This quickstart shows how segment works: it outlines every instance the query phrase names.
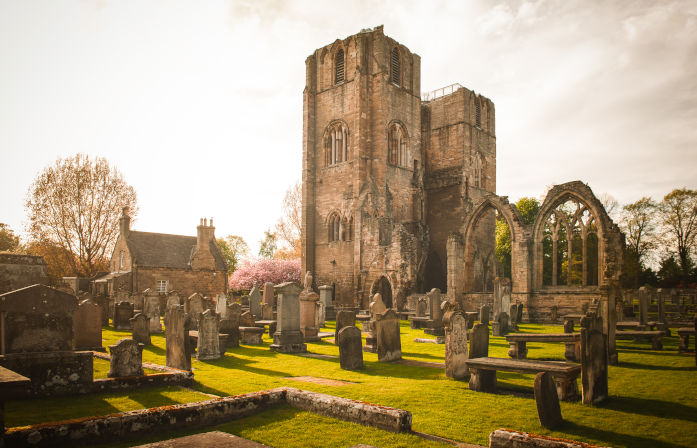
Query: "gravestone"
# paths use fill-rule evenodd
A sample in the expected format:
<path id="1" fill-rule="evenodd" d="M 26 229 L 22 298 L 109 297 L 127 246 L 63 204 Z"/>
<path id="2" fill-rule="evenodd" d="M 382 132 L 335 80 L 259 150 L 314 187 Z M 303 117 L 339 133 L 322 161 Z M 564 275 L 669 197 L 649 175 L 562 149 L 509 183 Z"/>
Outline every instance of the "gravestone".
<path id="1" fill-rule="evenodd" d="M 115 305 L 114 318 L 114 322 L 113 322 L 115 330 L 130 330 L 130 320 L 133 316 L 134 312 L 134 307 L 132 303 L 125 301 L 121 301 L 123 302 L 119 302 Z"/>
<path id="2" fill-rule="evenodd" d="M 341 368 L 345 370 L 357 370 L 363 368 L 362 342 L 361 337 L 361 332 L 356 326 L 345 326 L 338 333 L 338 339 L 340 363 Z"/>
<path id="3" fill-rule="evenodd" d="M 89 350 L 104 351 L 102 344 L 102 310 L 100 306 L 92 300 L 87 299 L 80 302 L 74 315 L 73 324 L 74 346 L 75 350 Z"/>
<path id="4" fill-rule="evenodd" d="M 445 372 L 447 377 L 458 379 L 466 377 L 469 372 L 466 363 L 468 356 L 467 323 L 465 318 L 460 311 L 450 311 L 444 316 L 445 328 Z"/>
<path id="5" fill-rule="evenodd" d="M 510 312 L 511 302 L 511 283 L 510 279 L 503 277 L 496 277 L 494 280 L 494 295 L 492 332 L 494 336 L 503 336 L 509 332 L 509 328 L 510 316 L 507 314 Z M 504 320 L 501 316 L 505 315 L 505 328 L 500 325 Z"/>
<path id="6" fill-rule="evenodd" d="M 563 422 L 556 385 L 551 373 L 547 372 L 541 372 L 536 375 L 534 383 L 534 394 L 537 407 L 540 424 L 544 427 L 550 429 L 554 429 L 560 426 Z"/>
<path id="7" fill-rule="evenodd" d="M 166 303 L 166 309 L 169 309 L 174 307 L 178 307 L 181 305 L 181 301 L 179 296 L 177 294 L 173 293 L 169 295 L 168 295 Z"/>
<path id="8" fill-rule="evenodd" d="M 273 308 L 275 305 L 274 288 L 274 284 L 271 282 L 266 282 L 263 286 L 263 303 L 266 304 L 271 305 Z"/>
<path id="9" fill-rule="evenodd" d="M 304 341 L 319 341 L 320 339 L 318 335 L 318 327 L 316 327 L 317 318 L 316 314 L 317 308 L 316 304 L 319 300 L 319 294 L 318 294 L 312 290 L 312 275 L 310 271 L 306 271 L 305 288 L 299 295 L 300 313 L 300 328 L 304 337 Z"/>
<path id="10" fill-rule="evenodd" d="M 518 305 L 513 303 L 510 307 L 509 318 L 509 328 L 511 331 L 515 331 L 519 328 L 517 327 Z"/>
<path id="11" fill-rule="evenodd" d="M 371 316 L 371 320 L 375 320 L 377 316 L 386 312 L 387 308 L 384 303 L 382 299 L 382 295 L 380 293 L 376 293 L 373 297 L 373 301 L 369 304 L 369 311 Z"/>
<path id="12" fill-rule="evenodd" d="M 375 353 L 377 352 L 377 336 L 375 324 L 377 317 L 382 315 L 387 309 L 382 300 L 382 297 L 380 293 L 376 293 L 373 297 L 373 301 L 369 305 L 370 320 L 364 324 L 363 328 L 366 333 L 366 343 L 363 349 L 365 351 Z"/>
<path id="13" fill-rule="evenodd" d="M 247 326 L 243 326 L 239 328 L 240 332 L 240 343 L 244 345 L 263 345 L 263 338 L 264 329 L 263 327 Z"/>
<path id="14" fill-rule="evenodd" d="M 262 303 L 261 306 L 261 319 L 259 320 L 273 320 L 274 318 L 274 314 L 273 310 L 272 305 L 266 303 Z"/>
<path id="15" fill-rule="evenodd" d="M 257 319 L 261 319 L 261 295 L 258 287 L 255 282 L 250 292 L 248 300 L 249 300 L 249 312 Z"/>
<path id="16" fill-rule="evenodd" d="M 518 303 L 517 306 L 517 316 L 516 323 L 518 324 L 522 323 L 524 309 L 524 305 L 522 303 Z"/>
<path id="17" fill-rule="evenodd" d="M 132 330 L 132 339 L 144 345 L 151 345 L 149 317 L 141 313 L 137 313 L 134 317 L 130 319 Z"/>
<path id="18" fill-rule="evenodd" d="M 510 330 L 508 320 L 508 314 L 503 312 L 498 315 L 497 321 L 494 322 L 492 326 L 492 332 L 494 336 L 504 336 L 509 333 Z"/>
<path id="19" fill-rule="evenodd" d="M 253 315 L 248 311 L 246 311 L 240 314 L 240 327 L 254 327 L 255 325 L 255 320 Z"/>
<path id="20" fill-rule="evenodd" d="M 375 324 L 375 330 L 377 341 L 377 347 L 378 361 L 385 362 L 401 359 L 401 343 L 399 322 L 399 318 L 393 309 L 389 309 L 383 314 L 377 314 Z"/>
<path id="21" fill-rule="evenodd" d="M 158 292 L 153 292 L 146 295 L 144 299 L 144 305 L 143 312 L 149 319 L 150 329 L 150 333 L 162 333 L 162 327 L 160 317 L 160 300 Z"/>
<path id="22" fill-rule="evenodd" d="M 441 336 L 444 335 L 444 328 L 442 318 L 441 303 L 442 305 L 441 293 L 439 289 L 434 288 L 427 293 L 428 309 L 429 319 L 426 324 L 425 333 L 437 336 Z"/>
<path id="23" fill-rule="evenodd" d="M 294 282 L 287 282 L 276 286 L 275 289 L 278 295 L 277 302 L 277 326 L 273 336 L 274 343 L 270 346 L 271 350 L 287 353 L 306 352 L 306 345 L 303 341 L 303 335 L 300 329 L 300 311 L 299 294 L 301 290 Z"/>
<path id="24" fill-rule="evenodd" d="M 338 338 L 338 334 L 343 328 L 351 326 L 355 328 L 356 320 L 356 315 L 354 311 L 341 309 L 338 310 L 336 315 L 335 340 L 335 344 L 339 344 Z"/>
<path id="25" fill-rule="evenodd" d="M 470 333 L 469 358 L 487 357 L 488 355 L 489 331 L 487 326 L 481 323 L 476 323 L 473 327 Z"/>
<path id="26" fill-rule="evenodd" d="M 490 315 L 490 309 L 488 305 L 482 305 L 480 308 L 479 317 L 479 321 L 484 324 L 489 325 Z"/>
<path id="27" fill-rule="evenodd" d="M 642 326 L 646 326 L 648 321 L 649 292 L 646 287 L 640 287 L 638 292 L 639 300 L 639 321 Z"/>
<path id="28" fill-rule="evenodd" d="M 204 311 L 203 299 L 202 295 L 198 293 L 194 293 L 187 298 L 185 302 L 185 307 L 184 309 L 186 313 L 190 317 L 189 321 L 190 329 L 197 330 L 197 316 Z"/>
<path id="29" fill-rule="evenodd" d="M 422 297 L 421 297 L 417 299 L 416 310 L 416 317 L 426 317 L 427 312 L 428 308 L 428 304 L 426 298 Z"/>
<path id="30" fill-rule="evenodd" d="M 608 398 L 608 362 L 607 337 L 603 332 L 603 322 L 601 317 L 590 313 L 581 319 L 581 359 L 582 369 L 581 373 L 582 387 L 582 400 L 583 404 L 596 404 L 601 402 Z"/>
<path id="31" fill-rule="evenodd" d="M 228 300 L 227 296 L 223 293 L 219 293 L 216 298 L 216 311 L 220 316 L 221 320 L 227 317 L 228 304 Z"/>
<path id="32" fill-rule="evenodd" d="M 573 333 L 574 331 L 574 321 L 572 320 L 565 320 L 564 323 L 563 328 L 564 333 Z"/>
<path id="33" fill-rule="evenodd" d="M 185 313 L 184 308 L 180 306 L 181 307 L 168 309 L 165 316 L 166 342 L 166 365 L 173 368 L 190 371 L 191 369 L 191 347 L 189 335 L 190 325 L 190 320 L 189 315 Z"/>
<path id="34" fill-rule="evenodd" d="M 142 311 L 144 308 L 144 299 L 145 295 L 150 294 L 151 290 L 150 289 L 146 289 L 146 290 L 141 293 L 142 292 L 137 292 L 130 297 L 129 300 L 134 306 L 134 313 L 136 309 Z"/>
<path id="35" fill-rule="evenodd" d="M 198 315 L 198 340 L 196 357 L 200 360 L 206 360 L 219 359 L 222 355 L 220 350 L 219 337 L 219 329 L 220 315 L 209 309 Z"/>
<path id="36" fill-rule="evenodd" d="M 697 314 L 694 319 L 695 338 L 695 362 L 697 366 Z"/>
<path id="37" fill-rule="evenodd" d="M 323 302 L 321 300 L 317 302 L 316 323 L 316 327 L 319 329 L 325 326 L 326 320 L 326 308 Z"/>
<path id="38" fill-rule="evenodd" d="M 101 312 L 101 320 L 102 326 L 108 326 L 109 322 L 109 305 L 107 297 L 103 295 L 99 294 L 95 296 L 95 302 L 100 306 Z"/>
<path id="39" fill-rule="evenodd" d="M 121 377 L 140 376 L 144 375 L 142 367 L 142 356 L 143 344 L 131 339 L 121 339 L 115 344 L 109 346 L 110 356 L 111 354 L 110 369 L 107 376 L 110 378 Z"/>
<path id="40" fill-rule="evenodd" d="M 241 306 L 237 303 L 232 303 L 228 308 L 227 313 L 227 317 L 221 320 L 219 326 L 220 333 L 228 335 L 226 342 L 226 347 L 230 348 L 233 347 L 239 347 L 240 333 L 239 326 L 240 328 L 240 317 L 242 313 Z"/>
<path id="41" fill-rule="evenodd" d="M 335 319 L 336 313 L 334 306 L 333 293 L 333 287 L 330 285 L 324 285 L 319 287 L 320 301 L 324 307 L 325 319 L 330 320 Z"/>

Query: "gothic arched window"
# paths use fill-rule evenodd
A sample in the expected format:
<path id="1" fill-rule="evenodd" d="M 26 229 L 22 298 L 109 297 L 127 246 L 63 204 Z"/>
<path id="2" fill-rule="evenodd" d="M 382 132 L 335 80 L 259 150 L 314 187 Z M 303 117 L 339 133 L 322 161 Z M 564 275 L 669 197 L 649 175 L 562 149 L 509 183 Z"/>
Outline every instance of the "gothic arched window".
<path id="1" fill-rule="evenodd" d="M 388 133 L 388 162 L 393 165 L 404 167 L 408 167 L 409 165 L 407 150 L 407 141 L 406 134 L 402 127 L 399 124 L 395 123 L 390 126 Z"/>
<path id="2" fill-rule="evenodd" d="M 400 78 L 401 80 L 400 71 L 400 57 L 398 48 L 394 47 L 391 52 L 391 57 L 390 61 L 391 73 L 390 79 L 392 83 L 400 85 Z"/>
<path id="3" fill-rule="evenodd" d="M 336 213 L 332 213 L 328 220 L 328 242 L 340 241 L 341 237 L 341 220 L 340 216 Z"/>
<path id="4" fill-rule="evenodd" d="M 481 107 L 480 98 L 478 97 L 476 98 L 475 99 L 475 121 L 476 127 L 481 128 Z"/>
<path id="5" fill-rule="evenodd" d="M 348 160 L 348 133 L 346 127 L 341 123 L 336 123 L 327 130 L 325 138 L 325 162 L 328 167 Z"/>
<path id="6" fill-rule="evenodd" d="M 481 154 L 476 153 L 473 159 L 473 178 L 475 187 L 483 188 L 483 183 L 482 181 L 483 177 L 482 172 L 483 174 L 483 164 Z"/>
<path id="7" fill-rule="evenodd" d="M 343 49 L 339 49 L 336 54 L 334 63 L 335 73 L 335 84 L 339 84 L 345 80 L 344 70 L 345 68 L 345 62 L 344 53 Z"/>

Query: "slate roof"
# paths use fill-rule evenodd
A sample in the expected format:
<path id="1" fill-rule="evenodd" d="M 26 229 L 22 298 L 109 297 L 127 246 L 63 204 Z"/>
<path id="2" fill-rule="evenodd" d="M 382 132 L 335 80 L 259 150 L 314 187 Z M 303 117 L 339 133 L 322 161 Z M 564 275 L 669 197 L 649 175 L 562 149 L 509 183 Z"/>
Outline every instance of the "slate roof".
<path id="1" fill-rule="evenodd" d="M 131 256 L 138 266 L 176 268 L 185 269 L 190 268 L 191 257 L 197 244 L 197 238 L 192 236 L 175 235 L 134 231 L 130 231 L 127 239 L 127 243 Z M 226 267 L 224 259 L 217 245 L 211 240 L 210 249 L 216 263 L 216 270 L 225 271 Z"/>

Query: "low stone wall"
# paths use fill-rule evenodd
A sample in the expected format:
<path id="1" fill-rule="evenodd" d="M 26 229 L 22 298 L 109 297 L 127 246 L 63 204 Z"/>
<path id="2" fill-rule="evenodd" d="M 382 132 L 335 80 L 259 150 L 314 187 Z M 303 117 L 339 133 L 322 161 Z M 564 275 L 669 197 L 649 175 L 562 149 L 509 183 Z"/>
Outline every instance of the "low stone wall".
<path id="1" fill-rule="evenodd" d="M 281 404 L 288 404 L 297 408 L 353 422 L 398 432 L 407 432 L 411 430 L 411 413 L 405 411 L 292 388 L 278 388 L 265 391 L 198 402 L 112 414 L 105 416 L 83 418 L 7 429 L 4 441 L 6 446 L 21 447 L 71 446 L 127 440 L 145 434 L 210 426 L 245 417 Z"/>
<path id="2" fill-rule="evenodd" d="M 0 366 L 4 367 L 27 377 L 31 380 L 31 384 L 25 391 L 26 396 L 37 396 L 75 393 L 90 387 L 93 381 L 93 356 L 91 351 L 57 351 L 55 352 L 23 353 L 14 353 L 0 356 Z"/>
<path id="3" fill-rule="evenodd" d="M 598 446 L 570 440 L 555 438 L 534 434 L 504 429 L 500 429 L 491 433 L 489 439 L 489 448 L 600 448 Z"/>

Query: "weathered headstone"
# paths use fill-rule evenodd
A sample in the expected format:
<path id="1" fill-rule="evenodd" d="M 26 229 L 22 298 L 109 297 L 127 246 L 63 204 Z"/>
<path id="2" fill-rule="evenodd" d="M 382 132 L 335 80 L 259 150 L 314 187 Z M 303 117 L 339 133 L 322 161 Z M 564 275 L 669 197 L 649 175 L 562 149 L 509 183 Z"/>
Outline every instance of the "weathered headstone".
<path id="1" fill-rule="evenodd" d="M 209 309 L 198 315 L 198 338 L 197 351 L 196 355 L 198 360 L 205 360 L 218 359 L 222 356 L 219 343 L 219 329 L 220 315 Z"/>
<path id="2" fill-rule="evenodd" d="M 489 332 L 488 327 L 481 323 L 476 323 L 472 329 L 470 334 L 469 357 L 470 358 L 488 357 Z"/>
<path id="3" fill-rule="evenodd" d="M 186 314 L 190 316 L 189 323 L 191 329 L 197 329 L 197 316 L 204 311 L 203 300 L 203 296 L 198 293 L 194 293 L 187 298 L 185 302 L 185 310 Z"/>
<path id="4" fill-rule="evenodd" d="M 134 317 L 130 319 L 132 330 L 132 339 L 136 341 L 145 345 L 151 345 L 149 317 L 148 317 L 142 313 L 137 313 Z"/>
<path id="5" fill-rule="evenodd" d="M 115 305 L 114 318 L 114 322 L 113 322 L 115 330 L 130 330 L 130 320 L 133 316 L 134 312 L 134 308 L 132 303 L 125 301 L 121 301 L 123 302 L 119 302 Z"/>
<path id="6" fill-rule="evenodd" d="M 494 293 L 493 316 L 492 331 L 494 336 L 503 336 L 509 332 L 509 328 L 510 316 L 507 314 L 510 312 L 511 302 L 511 283 L 510 279 L 503 277 L 496 277 L 494 280 Z M 503 320 L 502 315 L 505 315 L 505 327 L 501 326 Z"/>
<path id="7" fill-rule="evenodd" d="M 319 329 L 325 326 L 326 320 L 326 308 L 324 303 L 320 300 L 317 304 L 316 321 L 316 327 Z"/>
<path id="8" fill-rule="evenodd" d="M 262 336 L 263 338 L 264 329 L 263 327 L 247 326 L 242 326 L 239 328 L 240 334 L 240 343 L 244 345 L 262 345 L 263 343 Z"/>
<path id="9" fill-rule="evenodd" d="M 240 333 L 239 326 L 240 328 L 241 305 L 234 303 L 228 306 L 227 317 L 221 320 L 219 329 L 220 333 L 228 335 L 226 343 L 226 347 L 230 348 L 233 347 L 239 347 Z"/>
<path id="10" fill-rule="evenodd" d="M 694 319 L 695 338 L 695 362 L 697 366 L 697 314 Z"/>
<path id="11" fill-rule="evenodd" d="M 306 345 L 303 341 L 303 335 L 300 329 L 300 313 L 299 294 L 301 290 L 294 282 L 287 282 L 276 286 L 275 289 L 278 294 L 277 303 L 277 327 L 273 337 L 274 341 L 269 349 L 285 353 L 306 352 Z"/>
<path id="12" fill-rule="evenodd" d="M 489 325 L 490 317 L 490 309 L 488 305 L 482 305 L 480 308 L 479 317 L 479 321 L 484 324 Z"/>
<path id="13" fill-rule="evenodd" d="M 191 370 L 191 347 L 189 335 L 190 325 L 190 319 L 188 315 L 182 307 L 168 309 L 165 316 L 166 342 L 166 366 L 182 370 Z"/>
<path id="14" fill-rule="evenodd" d="M 253 315 L 248 311 L 244 311 L 240 316 L 240 327 L 254 327 L 255 325 L 255 319 Z"/>
<path id="15" fill-rule="evenodd" d="M 143 311 L 144 307 L 144 297 L 152 292 L 149 288 L 142 292 L 137 292 L 130 296 L 129 300 L 134 306 L 134 312 L 137 310 Z"/>
<path id="16" fill-rule="evenodd" d="M 274 314 L 273 310 L 272 305 L 266 303 L 262 303 L 261 306 L 261 319 L 259 320 L 273 320 L 274 318 Z"/>
<path id="17" fill-rule="evenodd" d="M 340 363 L 341 368 L 347 370 L 355 370 L 363 368 L 362 342 L 360 330 L 354 326 L 345 326 L 338 333 L 338 339 Z"/>
<path id="18" fill-rule="evenodd" d="M 87 299 L 80 302 L 74 315 L 73 324 L 74 346 L 76 350 L 90 350 L 103 351 L 102 342 L 102 311 L 100 306 L 92 300 Z"/>
<path id="19" fill-rule="evenodd" d="M 160 317 L 160 300 L 158 292 L 154 292 L 146 295 L 144 299 L 144 305 L 143 312 L 149 319 L 150 329 L 150 333 L 162 333 L 162 327 Z"/>
<path id="20" fill-rule="evenodd" d="M 444 316 L 445 328 L 445 372 L 447 377 L 458 379 L 466 377 L 469 372 L 466 363 L 468 356 L 467 323 L 465 318 L 460 311 L 450 311 Z"/>
<path id="21" fill-rule="evenodd" d="M 144 374 L 142 367 L 142 356 L 143 344 L 131 339 L 121 339 L 115 344 L 109 346 L 111 358 L 110 365 L 110 369 L 107 376 L 111 378 L 118 377 L 140 376 Z"/>
<path id="22" fill-rule="evenodd" d="M 382 300 L 382 295 L 379 293 L 374 294 L 372 302 L 369 304 L 370 320 L 363 325 L 364 332 L 367 332 L 366 339 L 366 343 L 363 349 L 365 351 L 375 353 L 377 352 L 377 335 L 375 323 L 378 316 L 381 316 L 387 309 Z"/>
<path id="23" fill-rule="evenodd" d="M 373 301 L 369 304 L 369 311 L 371 316 L 371 320 L 375 320 L 377 315 L 385 313 L 387 309 L 382 299 L 382 295 L 380 293 L 376 293 L 373 297 Z"/>
<path id="24" fill-rule="evenodd" d="M 416 306 L 416 317 L 425 317 L 427 313 L 428 308 L 428 304 L 426 298 L 422 297 L 418 298 Z"/>
<path id="25" fill-rule="evenodd" d="M 503 312 L 498 314 L 497 320 L 493 323 L 492 328 L 492 332 L 494 336 L 504 336 L 509 333 L 510 329 L 508 319 L 508 314 Z"/>
<path id="26" fill-rule="evenodd" d="M 219 293 L 216 297 L 216 311 L 220 316 L 221 320 L 227 317 L 228 303 L 228 299 L 225 293 Z"/>
<path id="27" fill-rule="evenodd" d="M 336 313 L 334 306 L 333 293 L 334 288 L 330 285 L 324 285 L 319 287 L 320 301 L 324 307 L 325 319 L 335 319 Z"/>
<path id="28" fill-rule="evenodd" d="M 179 296 L 177 294 L 173 293 L 168 295 L 166 303 L 166 309 L 169 309 L 174 307 L 178 307 L 181 305 L 181 301 Z"/>
<path id="29" fill-rule="evenodd" d="M 582 402 L 585 404 L 597 404 L 608 398 L 608 366 L 607 337 L 603 332 L 603 325 L 602 318 L 590 313 L 581 319 L 581 359 L 582 369 L 581 373 L 582 385 Z"/>
<path id="30" fill-rule="evenodd" d="M 639 300 L 639 321 L 642 326 L 646 326 L 648 321 L 649 292 L 646 287 L 641 287 L 638 292 Z"/>
<path id="31" fill-rule="evenodd" d="M 554 429 L 560 426 L 563 422 L 556 385 L 551 373 L 547 372 L 541 372 L 536 375 L 534 386 L 534 394 L 537 407 L 540 424 L 544 427 L 550 429 Z"/>
<path id="32" fill-rule="evenodd" d="M 252 315 L 257 319 L 261 319 L 261 295 L 259 289 L 255 282 L 249 294 L 249 310 Z"/>
<path id="33" fill-rule="evenodd" d="M 516 323 L 518 324 L 522 323 L 524 309 L 524 305 L 522 303 L 518 303 L 517 308 L 517 316 Z"/>
<path id="34" fill-rule="evenodd" d="M 336 317 L 335 338 L 335 343 L 338 344 L 338 334 L 343 328 L 351 326 L 355 327 L 356 319 L 356 315 L 354 311 L 341 309 L 337 311 Z"/>
<path id="35" fill-rule="evenodd" d="M 385 313 L 377 315 L 375 323 L 375 331 L 377 339 L 377 347 L 378 361 L 385 362 L 401 359 L 401 343 L 399 322 L 399 318 L 393 309 L 389 309 Z"/>
<path id="36" fill-rule="evenodd" d="M 574 321 L 572 320 L 565 320 L 564 323 L 563 328 L 563 332 L 566 333 L 573 333 L 574 331 Z"/>
<path id="37" fill-rule="evenodd" d="M 263 286 L 263 303 L 270 305 L 273 307 L 275 306 L 274 288 L 274 284 L 271 282 L 266 282 Z"/>
<path id="38" fill-rule="evenodd" d="M 304 341 L 318 341 L 318 327 L 316 327 L 317 318 L 316 317 L 317 306 L 316 305 L 319 300 L 319 294 L 318 294 L 312 290 L 312 276 L 309 270 L 306 275 L 305 289 L 299 294 L 300 312 L 300 328 L 304 337 Z"/>
<path id="39" fill-rule="evenodd" d="M 427 293 L 428 309 L 429 319 L 423 332 L 433 335 L 440 336 L 444 335 L 444 328 L 442 318 L 441 303 L 442 305 L 441 293 L 439 289 L 434 288 Z"/>
<path id="40" fill-rule="evenodd" d="M 517 326 L 518 306 L 517 304 L 512 304 L 511 306 L 510 304 L 509 321 L 509 325 L 510 329 L 514 331 L 517 330 Z"/>

